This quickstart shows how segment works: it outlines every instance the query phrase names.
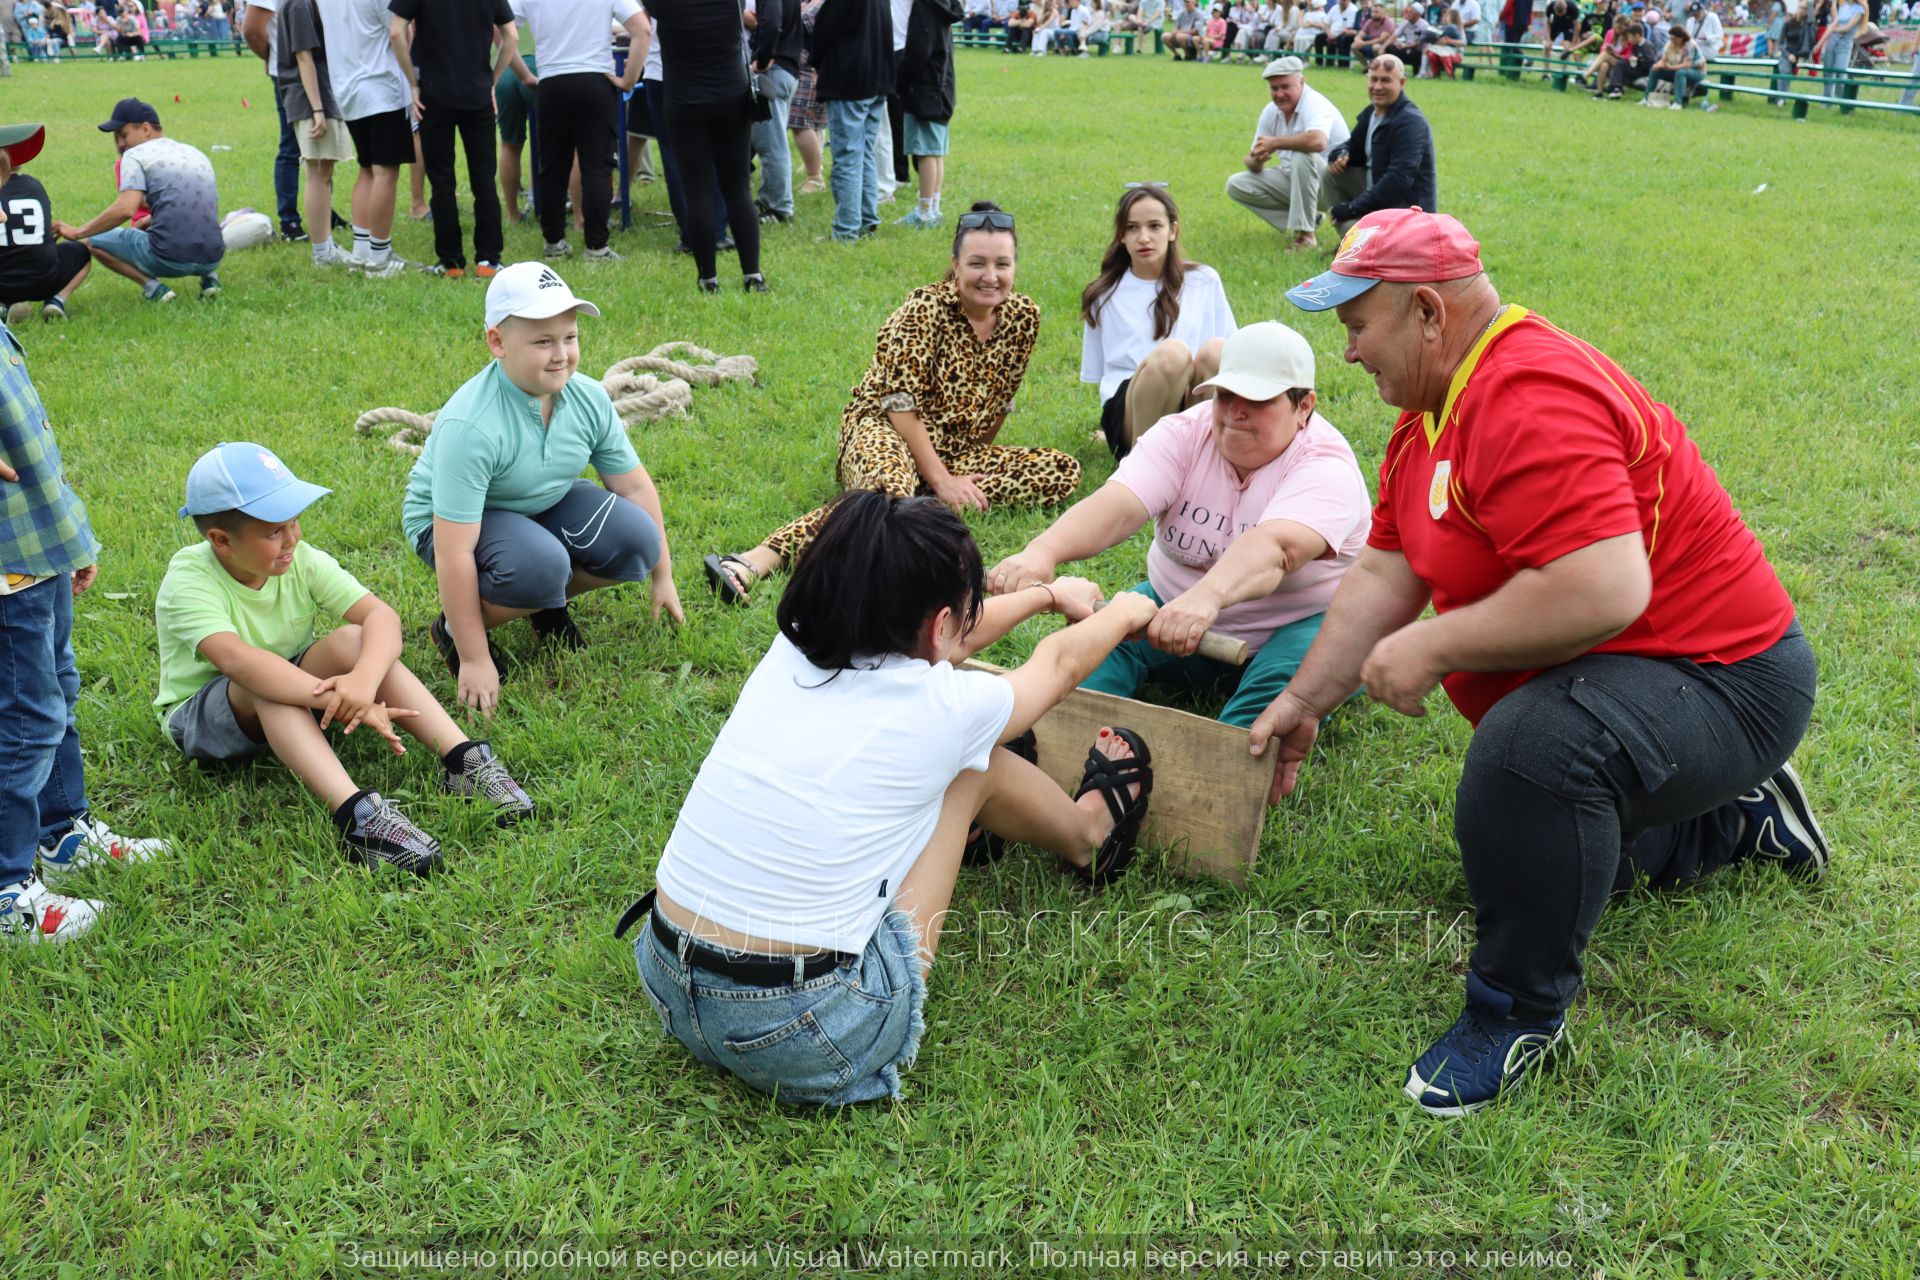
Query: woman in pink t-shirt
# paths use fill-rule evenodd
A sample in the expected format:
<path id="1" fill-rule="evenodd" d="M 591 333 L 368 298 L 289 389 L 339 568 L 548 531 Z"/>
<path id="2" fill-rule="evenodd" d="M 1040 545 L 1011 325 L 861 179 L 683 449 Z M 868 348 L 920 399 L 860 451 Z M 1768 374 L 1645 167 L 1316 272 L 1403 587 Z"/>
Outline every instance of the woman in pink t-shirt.
<path id="1" fill-rule="evenodd" d="M 1059 564 L 1084 560 L 1125 541 L 1150 520 L 1155 525 L 1146 581 L 1134 588 L 1162 605 L 1146 634 L 1115 649 L 1081 686 L 1130 698 L 1148 683 L 1167 683 L 1227 694 L 1218 720 L 1248 728 L 1297 670 L 1341 578 L 1365 543 L 1370 523 L 1369 494 L 1351 449 L 1339 432 L 1315 413 L 1314 356 L 1305 339 L 1278 321 L 1244 327 L 1225 342 L 1212 398 L 1164 418 L 1141 436 L 1112 479 L 986 576 L 995 594 L 1053 580 Z M 1242 669 L 1198 655 L 1201 637 L 1211 629 L 1245 640 L 1254 655 Z"/>

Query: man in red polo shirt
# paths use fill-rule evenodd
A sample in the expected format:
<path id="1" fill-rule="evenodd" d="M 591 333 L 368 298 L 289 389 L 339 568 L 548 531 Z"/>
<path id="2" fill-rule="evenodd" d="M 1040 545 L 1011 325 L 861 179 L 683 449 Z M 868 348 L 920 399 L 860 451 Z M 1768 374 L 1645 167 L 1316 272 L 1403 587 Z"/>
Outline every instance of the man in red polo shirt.
<path id="1" fill-rule="evenodd" d="M 1410 1069 L 1405 1091 L 1432 1114 L 1457 1115 L 1494 1101 L 1557 1043 L 1582 980 L 1581 954 L 1610 894 L 1643 877 L 1662 888 L 1753 857 L 1816 877 L 1825 871 L 1829 850 L 1788 760 L 1809 725 L 1817 673 L 1791 601 L 1760 546 L 1679 420 L 1601 352 L 1496 294 L 1469 233 L 1453 218 L 1412 209 L 1376 211 L 1348 231 L 1328 271 L 1287 293 L 1302 310 L 1335 310 L 1348 333 L 1345 358 L 1372 373 L 1382 399 L 1402 411 L 1386 449 L 1368 546 L 1344 579 L 1296 676 L 1251 729 L 1254 752 L 1279 739 L 1272 800 L 1292 793 L 1323 716 L 1363 684 L 1372 698 L 1416 717 L 1436 684 L 1476 727 L 1456 795 L 1455 829 L 1478 926 L 1463 1015 Z"/>

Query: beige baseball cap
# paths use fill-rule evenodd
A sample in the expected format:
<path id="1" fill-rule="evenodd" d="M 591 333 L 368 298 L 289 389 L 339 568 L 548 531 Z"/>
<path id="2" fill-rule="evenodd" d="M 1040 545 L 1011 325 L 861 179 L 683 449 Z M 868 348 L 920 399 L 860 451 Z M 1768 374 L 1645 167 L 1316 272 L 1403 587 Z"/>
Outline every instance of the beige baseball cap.
<path id="1" fill-rule="evenodd" d="M 1315 374 L 1315 358 L 1308 341 L 1290 327 L 1276 320 L 1245 325 L 1225 340 L 1218 374 L 1194 388 L 1221 387 L 1244 399 L 1266 402 L 1294 388 L 1313 389 Z"/>

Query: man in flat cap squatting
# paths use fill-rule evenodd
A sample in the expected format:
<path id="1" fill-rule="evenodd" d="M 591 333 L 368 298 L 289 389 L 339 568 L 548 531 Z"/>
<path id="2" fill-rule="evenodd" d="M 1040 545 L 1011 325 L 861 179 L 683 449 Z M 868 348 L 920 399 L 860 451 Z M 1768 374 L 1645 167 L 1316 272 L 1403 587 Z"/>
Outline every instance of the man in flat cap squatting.
<path id="1" fill-rule="evenodd" d="M 1610 895 L 1642 878 L 1663 889 L 1736 862 L 1767 861 L 1810 879 L 1825 873 L 1829 849 L 1789 760 L 1808 726 L 1816 688 L 1815 660 L 1783 584 L 1680 420 L 1601 352 L 1518 305 L 1503 303 L 1482 267 L 1477 243 L 1456 219 L 1415 209 L 1374 211 L 1348 231 L 1328 271 L 1288 292 L 1296 307 L 1335 311 L 1347 332 L 1345 359 L 1364 368 L 1400 415 L 1385 451 L 1368 545 L 1334 594 L 1322 628 L 1295 675 L 1251 729 L 1253 751 L 1275 748 L 1274 802 L 1293 792 L 1324 715 L 1356 689 L 1415 717 L 1437 684 L 1475 728 L 1456 793 L 1455 834 L 1477 922 L 1463 1013 L 1410 1067 L 1404 1090 L 1432 1115 L 1458 1115 L 1490 1103 L 1524 1077 L 1563 1037 L 1565 1012 L 1582 987 L 1582 953 Z"/>
<path id="2" fill-rule="evenodd" d="M 1305 85 L 1304 64 L 1299 57 L 1288 55 L 1271 60 L 1261 72 L 1269 88 L 1270 101 L 1263 109 L 1241 171 L 1231 174 L 1226 183 L 1227 194 L 1288 236 L 1288 252 L 1316 248 L 1315 228 L 1320 215 L 1319 202 L 1330 150 L 1346 145 L 1350 131 L 1336 108 L 1322 93 Z"/>

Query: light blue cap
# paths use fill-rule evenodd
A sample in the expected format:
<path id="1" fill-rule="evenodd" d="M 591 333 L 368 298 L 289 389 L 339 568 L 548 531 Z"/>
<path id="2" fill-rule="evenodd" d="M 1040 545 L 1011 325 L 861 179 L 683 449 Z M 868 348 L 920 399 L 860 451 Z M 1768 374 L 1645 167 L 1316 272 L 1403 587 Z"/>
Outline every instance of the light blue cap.
<path id="1" fill-rule="evenodd" d="M 333 491 L 301 480 L 273 453 L 255 442 L 222 443 L 201 456 L 192 467 L 186 481 L 186 504 L 178 511 L 181 517 L 208 515 L 233 510 L 275 524 L 293 519 L 315 501 Z"/>

